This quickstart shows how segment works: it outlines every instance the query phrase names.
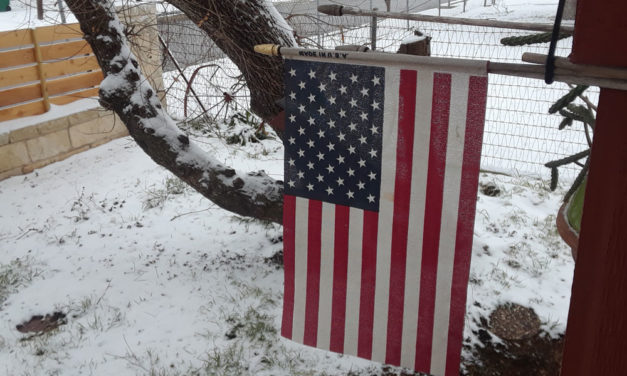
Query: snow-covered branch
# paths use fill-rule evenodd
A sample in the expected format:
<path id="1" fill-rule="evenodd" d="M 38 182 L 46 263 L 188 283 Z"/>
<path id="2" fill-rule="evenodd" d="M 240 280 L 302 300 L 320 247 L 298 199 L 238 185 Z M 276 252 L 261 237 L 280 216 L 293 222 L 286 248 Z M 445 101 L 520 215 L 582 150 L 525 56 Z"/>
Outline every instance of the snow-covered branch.
<path id="1" fill-rule="evenodd" d="M 105 108 L 114 110 L 127 127 L 132 137 L 152 159 L 172 172 L 220 207 L 238 214 L 276 222 L 280 222 L 282 217 L 282 183 L 271 178 L 263 172 L 239 173 L 233 169 L 220 163 L 191 142 L 164 110 L 154 90 L 143 75 L 137 60 L 131 51 L 122 25 L 113 9 L 113 4 L 107 0 L 65 0 L 81 24 L 81 28 L 96 55 L 105 76 L 100 88 L 100 102 Z"/>

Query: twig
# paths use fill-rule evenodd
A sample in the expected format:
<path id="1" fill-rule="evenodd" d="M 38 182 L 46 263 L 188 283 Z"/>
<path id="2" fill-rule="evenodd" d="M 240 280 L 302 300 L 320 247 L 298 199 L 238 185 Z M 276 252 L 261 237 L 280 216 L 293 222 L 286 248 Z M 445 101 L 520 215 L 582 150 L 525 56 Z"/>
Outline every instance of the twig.
<path id="1" fill-rule="evenodd" d="M 212 205 L 211 207 L 204 209 L 196 211 L 187 212 L 185 213 L 179 214 L 171 218 L 170 221 L 173 221 L 181 217 L 186 215 L 199 213 L 202 212 L 207 211 L 214 208 Z"/>

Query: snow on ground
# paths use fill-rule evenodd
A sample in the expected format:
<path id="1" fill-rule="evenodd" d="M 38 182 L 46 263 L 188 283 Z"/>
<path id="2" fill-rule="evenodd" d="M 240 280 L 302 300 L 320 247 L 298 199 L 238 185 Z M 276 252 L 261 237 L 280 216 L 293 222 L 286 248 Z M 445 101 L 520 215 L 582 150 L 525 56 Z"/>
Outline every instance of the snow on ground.
<path id="1" fill-rule="evenodd" d="M 193 374 L 240 375 L 379 374 L 379 366 L 361 359 L 324 352 L 292 343 L 279 337 L 283 272 L 273 258 L 281 248 L 281 226 L 237 217 L 214 206 L 150 160 L 133 141 L 125 137 L 24 176 L 14 177 L 0 182 L 0 375 L 184 375 Z M 547 182 L 482 173 L 480 180 L 482 186 L 492 185 L 501 192 L 494 197 L 479 192 L 464 337 L 475 343 L 476 322 L 500 303 L 515 302 L 532 307 L 540 315 L 544 329 L 554 336 L 565 331 L 573 266 L 569 250 L 556 235 L 554 219 L 563 191 L 549 192 Z M 216 139 L 202 139 L 202 145 L 227 164 L 243 170 L 265 169 L 271 176 L 282 178 L 282 146 L 275 140 L 233 148 Z M 63 311 L 68 323 L 47 334 L 30 335 L 17 332 L 16 326 L 34 315 Z M 490 8 L 471 7 L 479 1 L 470 1 L 469 12 L 495 12 Z M 514 9 L 515 1 L 497 2 L 501 9 Z M 527 8 L 540 9 L 539 3 Z"/>

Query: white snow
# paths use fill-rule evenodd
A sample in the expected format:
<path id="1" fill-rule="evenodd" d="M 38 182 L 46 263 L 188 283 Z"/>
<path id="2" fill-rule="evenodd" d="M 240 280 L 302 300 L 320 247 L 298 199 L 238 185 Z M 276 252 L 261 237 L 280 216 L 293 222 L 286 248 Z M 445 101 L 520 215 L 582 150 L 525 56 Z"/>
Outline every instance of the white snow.
<path id="1" fill-rule="evenodd" d="M 0 182 L 0 375 L 145 375 L 210 374 L 239 375 L 348 374 L 379 374 L 379 366 L 371 362 L 300 346 L 279 337 L 283 270 L 265 260 L 282 248 L 280 226 L 247 220 L 220 209 L 157 166 L 130 138 L 120 139 L 23 176 L 14 177 Z M 465 337 L 475 342 L 476 321 L 502 302 L 516 302 L 533 308 L 540 316 L 544 327 L 552 336 L 564 332 L 568 310 L 573 263 L 569 248 L 558 238 L 554 222 L 564 189 L 551 193 L 544 181 L 481 173 L 480 183 L 495 185 L 502 193 L 495 198 L 478 193 Z M 216 138 L 199 139 L 201 147 L 216 156 L 217 162 L 243 171 L 264 170 L 275 179 L 282 179 L 282 145 L 274 139 L 238 147 L 228 146 Z M 557 1 L 498 0 L 495 7 L 483 8 L 480 0 L 468 1 L 469 15 L 504 18 L 548 21 Z M 67 323 L 55 331 L 34 338 L 17 332 L 15 326 L 33 315 L 50 313 L 58 309 L 68 314 Z M 12 12 L 0 15 L 0 25 L 12 17 Z M 234 333 L 236 337 L 228 340 L 226 333 Z M 238 327 L 254 323 L 256 328 Z"/>

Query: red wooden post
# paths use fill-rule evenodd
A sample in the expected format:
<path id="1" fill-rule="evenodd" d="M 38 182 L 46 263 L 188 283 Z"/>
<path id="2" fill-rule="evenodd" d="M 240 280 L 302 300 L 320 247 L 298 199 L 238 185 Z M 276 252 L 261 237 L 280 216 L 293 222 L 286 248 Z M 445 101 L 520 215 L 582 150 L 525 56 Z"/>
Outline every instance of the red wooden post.
<path id="1" fill-rule="evenodd" d="M 617 375 L 627 375 L 627 114 L 627 91 L 602 89 L 599 104 L 581 231 L 574 277 L 562 368 L 562 376 Z M 578 0 L 577 12 L 571 61 L 578 63 L 627 67 L 627 0 Z"/>

